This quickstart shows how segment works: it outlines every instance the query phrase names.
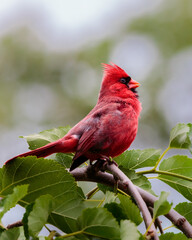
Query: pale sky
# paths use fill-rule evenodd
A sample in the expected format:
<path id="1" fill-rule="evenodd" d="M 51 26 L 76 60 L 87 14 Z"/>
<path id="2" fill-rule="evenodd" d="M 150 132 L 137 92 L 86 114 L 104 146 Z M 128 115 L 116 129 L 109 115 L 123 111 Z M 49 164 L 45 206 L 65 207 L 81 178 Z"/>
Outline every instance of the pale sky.
<path id="1" fill-rule="evenodd" d="M 146 0 L 88 0 L 30 0 L 0 0 L 0 35 L 3 35 L 16 29 L 21 26 L 28 26 L 40 37 L 48 43 L 48 45 L 58 47 L 71 44 L 74 48 L 91 39 L 97 40 L 107 36 L 111 36 L 118 28 L 121 28 L 123 23 L 130 19 L 137 17 L 147 12 L 151 12 L 154 8 L 158 9 L 163 0 L 154 0 L 156 1 Z"/>

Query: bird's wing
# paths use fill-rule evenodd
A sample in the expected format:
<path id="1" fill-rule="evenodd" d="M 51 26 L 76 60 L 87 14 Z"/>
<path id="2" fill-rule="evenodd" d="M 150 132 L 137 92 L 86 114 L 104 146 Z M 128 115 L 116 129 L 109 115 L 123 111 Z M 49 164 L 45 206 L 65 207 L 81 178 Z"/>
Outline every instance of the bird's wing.
<path id="1" fill-rule="evenodd" d="M 74 156 L 73 160 L 77 159 L 78 158 L 88 151 L 94 144 L 94 134 L 97 130 L 97 127 L 95 123 L 95 125 L 91 127 L 90 126 L 88 130 L 84 131 L 84 132 L 81 137 L 79 141 L 75 156 Z"/>
<path id="2" fill-rule="evenodd" d="M 79 140 L 75 156 L 74 155 L 74 160 L 78 158 L 87 152 L 99 142 L 97 141 L 104 140 L 102 139 L 99 140 L 95 138 L 97 138 L 99 129 L 103 128 L 104 127 L 103 124 L 105 125 L 105 120 L 109 114 L 115 111 L 117 109 L 116 108 L 115 104 L 109 104 L 106 106 L 107 105 L 101 106 L 103 105 L 97 106 L 95 107 L 82 123 L 84 123 L 86 126 L 83 131 L 81 136 Z"/>

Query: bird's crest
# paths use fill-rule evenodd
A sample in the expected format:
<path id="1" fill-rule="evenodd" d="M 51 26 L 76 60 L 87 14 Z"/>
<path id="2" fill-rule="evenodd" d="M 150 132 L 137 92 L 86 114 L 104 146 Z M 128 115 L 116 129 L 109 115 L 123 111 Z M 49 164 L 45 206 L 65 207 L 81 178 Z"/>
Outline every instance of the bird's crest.
<path id="1" fill-rule="evenodd" d="M 107 75 L 119 74 L 126 75 L 128 76 L 126 72 L 121 68 L 115 64 L 111 62 L 111 65 L 109 64 L 102 63 L 103 69 L 104 69 L 104 73 L 105 77 Z"/>

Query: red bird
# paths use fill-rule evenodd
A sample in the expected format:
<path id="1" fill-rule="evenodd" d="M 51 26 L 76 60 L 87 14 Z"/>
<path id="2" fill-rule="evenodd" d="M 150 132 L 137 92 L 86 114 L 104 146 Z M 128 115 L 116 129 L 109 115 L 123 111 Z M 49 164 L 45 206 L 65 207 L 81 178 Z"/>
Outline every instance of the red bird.
<path id="1" fill-rule="evenodd" d="M 75 153 L 70 170 L 71 171 L 83 163 L 88 160 L 92 161 L 100 159 L 107 159 L 110 157 L 114 157 L 121 154 L 130 146 L 134 139 L 135 139 L 138 127 L 138 119 L 141 109 L 141 105 L 138 99 L 137 93 L 135 89 L 139 87 L 139 83 L 135 81 L 121 68 L 114 64 L 111 65 L 103 64 L 104 68 L 104 74 L 98 100 L 96 105 L 87 116 L 74 126 L 63 138 L 39 148 L 19 155 L 7 161 L 6 163 L 18 157 L 25 157 L 30 155 L 34 155 L 38 157 L 45 157 L 57 152 L 68 153 L 73 152 Z"/>

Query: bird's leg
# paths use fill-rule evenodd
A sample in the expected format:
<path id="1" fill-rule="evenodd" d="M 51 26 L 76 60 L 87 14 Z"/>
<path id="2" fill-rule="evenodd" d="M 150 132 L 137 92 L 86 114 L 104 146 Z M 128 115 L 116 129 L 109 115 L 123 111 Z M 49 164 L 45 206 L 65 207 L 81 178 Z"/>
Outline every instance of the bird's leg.
<path id="1" fill-rule="evenodd" d="M 115 166 L 118 166 L 116 162 L 109 157 L 103 156 L 104 157 L 100 157 L 93 165 L 95 167 L 96 171 L 100 171 L 105 172 L 106 170 L 107 165 L 115 164 Z"/>
<path id="2" fill-rule="evenodd" d="M 114 193 L 117 194 L 118 184 L 119 179 L 114 175 L 113 174 L 114 180 Z M 113 164 L 118 167 L 118 164 L 110 157 L 106 159 L 106 163 L 109 165 L 112 165 Z"/>
<path id="3" fill-rule="evenodd" d="M 107 165 L 110 165 L 115 164 L 113 165 L 118 166 L 116 162 L 111 158 L 110 157 L 102 156 L 104 157 L 100 157 L 94 164 L 90 161 L 90 169 L 93 174 L 93 172 L 95 173 L 100 172 L 98 171 L 105 172 L 107 168 Z M 114 192 L 117 193 L 118 185 L 118 183 L 119 179 L 115 176 L 114 177 Z"/>
<path id="4" fill-rule="evenodd" d="M 104 159 L 100 159 L 98 160 L 97 160 L 93 163 L 94 162 L 90 161 L 90 164 L 87 169 L 87 173 L 91 178 L 91 176 L 96 174 L 96 173 L 100 171 L 104 172 L 105 170 L 105 161 Z"/>
<path id="5" fill-rule="evenodd" d="M 100 160 L 99 158 L 95 164 L 97 167 L 98 171 L 100 171 L 105 172 L 107 168 L 107 165 L 110 165 L 115 164 L 113 165 L 118 166 L 117 164 L 112 158 L 108 157 L 101 157 Z M 116 195 L 118 187 L 118 183 L 119 179 L 115 176 L 113 176 L 114 178 L 114 192 Z"/>
<path id="6" fill-rule="evenodd" d="M 113 157 L 106 157 L 104 158 L 106 162 L 110 165 L 113 164 L 118 167 L 118 164 L 111 158 Z"/>
<path id="7" fill-rule="evenodd" d="M 118 167 L 118 165 L 111 157 L 107 157 L 105 156 L 100 158 L 97 160 L 101 162 L 102 160 L 102 167 L 104 167 L 99 170 L 103 172 L 106 171 L 106 166 L 109 165 L 113 164 Z"/>
<path id="8" fill-rule="evenodd" d="M 106 163 L 104 159 L 99 159 L 93 164 L 92 165 L 93 169 L 94 167 L 95 172 L 99 172 L 100 171 L 104 172 L 106 169 L 105 170 L 105 165 Z"/>

